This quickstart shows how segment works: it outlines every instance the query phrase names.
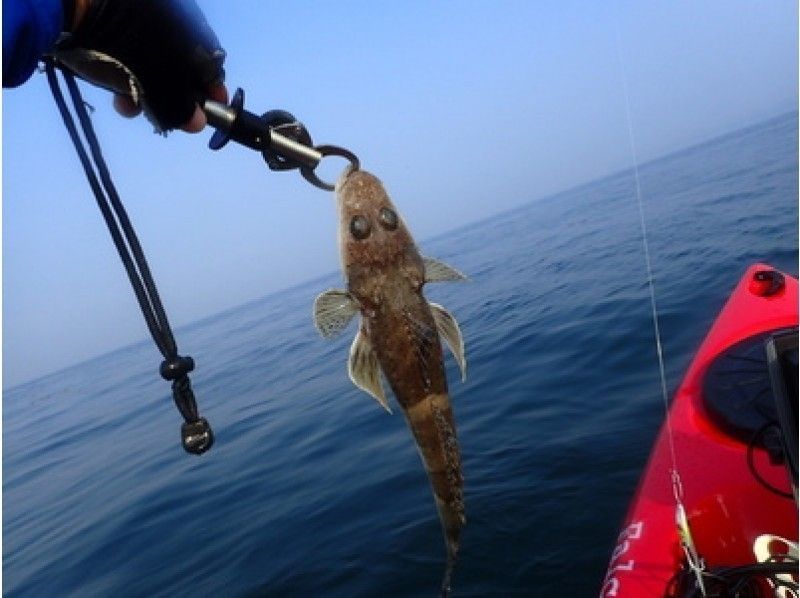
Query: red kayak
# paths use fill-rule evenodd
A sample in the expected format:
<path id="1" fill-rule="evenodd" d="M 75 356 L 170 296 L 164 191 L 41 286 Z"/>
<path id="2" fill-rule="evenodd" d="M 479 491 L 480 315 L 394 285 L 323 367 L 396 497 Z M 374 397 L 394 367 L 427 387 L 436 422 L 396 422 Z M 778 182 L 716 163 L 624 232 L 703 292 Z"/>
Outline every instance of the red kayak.
<path id="1" fill-rule="evenodd" d="M 798 521 L 797 497 L 798 322 L 798 280 L 759 263 L 749 268 L 731 295 L 695 356 L 673 401 L 627 515 L 602 586 L 601 597 L 667 597 L 721 596 L 797 598 Z M 675 470 L 670 447 L 670 428 L 674 446 Z"/>

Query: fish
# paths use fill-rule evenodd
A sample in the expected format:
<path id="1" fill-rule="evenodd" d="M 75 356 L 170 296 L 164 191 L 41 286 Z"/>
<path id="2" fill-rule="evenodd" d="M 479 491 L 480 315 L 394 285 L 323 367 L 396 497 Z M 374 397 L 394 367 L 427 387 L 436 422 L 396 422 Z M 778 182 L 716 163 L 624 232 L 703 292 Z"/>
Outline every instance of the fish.
<path id="1" fill-rule="evenodd" d="M 461 532 L 466 522 L 461 458 L 444 365 L 442 341 L 449 347 L 460 369 L 462 381 L 466 380 L 466 363 L 463 338 L 458 322 L 443 306 L 426 301 L 422 290 L 426 283 L 467 281 L 464 274 L 441 261 L 421 255 L 407 227 L 377 176 L 350 165 L 335 186 L 339 226 L 339 248 L 346 289 L 329 289 L 315 298 L 313 312 L 315 327 L 324 338 L 332 338 L 341 333 L 353 318 L 360 315 L 360 324 L 349 351 L 348 372 L 353 384 L 373 397 L 387 412 L 392 413 L 383 385 L 387 382 L 405 416 L 430 482 L 444 536 L 447 560 L 441 587 L 442 596 L 449 595 L 451 575 L 458 555 Z"/>

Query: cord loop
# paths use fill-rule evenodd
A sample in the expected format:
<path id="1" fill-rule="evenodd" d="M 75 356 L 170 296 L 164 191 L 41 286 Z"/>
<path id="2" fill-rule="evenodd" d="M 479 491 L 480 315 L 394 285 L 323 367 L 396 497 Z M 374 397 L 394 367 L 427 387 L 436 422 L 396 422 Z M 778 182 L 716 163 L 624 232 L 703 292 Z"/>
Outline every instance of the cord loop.
<path id="1" fill-rule="evenodd" d="M 194 368 L 194 362 L 191 357 L 179 356 L 175 340 L 153 278 L 134 229 L 111 178 L 110 172 L 105 162 L 85 104 L 73 75 L 62 69 L 62 74 L 83 132 L 86 145 L 82 139 L 58 82 L 55 69 L 57 65 L 54 59 L 48 57 L 45 61 L 45 71 L 53 96 L 82 165 L 86 176 L 129 279 L 149 331 L 164 360 L 160 367 L 161 376 L 172 383 L 172 392 L 175 403 L 185 422 L 181 429 L 183 447 L 188 453 L 201 454 L 212 446 L 214 438 L 208 422 L 199 416 L 196 402 L 188 375 Z"/>

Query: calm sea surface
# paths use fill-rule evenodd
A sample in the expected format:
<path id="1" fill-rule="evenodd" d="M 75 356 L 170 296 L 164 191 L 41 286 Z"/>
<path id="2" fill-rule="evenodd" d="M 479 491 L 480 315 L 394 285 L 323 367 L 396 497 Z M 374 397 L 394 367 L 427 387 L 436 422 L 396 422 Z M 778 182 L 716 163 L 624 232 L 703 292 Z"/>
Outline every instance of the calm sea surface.
<path id="1" fill-rule="evenodd" d="M 177 331 L 180 347 L 199 363 L 192 380 L 203 412 L 217 432 L 217 445 L 201 458 L 185 455 L 178 442 L 179 419 L 166 384 L 153 372 L 159 358 L 149 340 L 11 390 L 3 396 L 3 592 L 12 596 L 434 596 L 445 559 L 443 542 L 428 482 L 402 415 L 389 416 L 348 381 L 345 362 L 354 329 L 332 343 L 319 338 L 311 323 L 311 303 L 318 292 L 341 284 L 338 273 L 247 304 Z M 468 522 L 453 583 L 455 596 L 596 596 L 620 524 L 663 416 L 632 173 L 628 171 L 531 204 L 420 244 L 423 253 L 443 259 L 470 275 L 471 283 L 430 285 L 426 294 L 458 317 L 466 340 L 469 378 L 460 384 L 452 358 L 447 364 L 463 456 Z M 798 115 L 789 114 L 641 166 L 641 176 L 670 387 L 672 391 L 715 315 L 747 265 L 759 259 L 797 275 Z"/>

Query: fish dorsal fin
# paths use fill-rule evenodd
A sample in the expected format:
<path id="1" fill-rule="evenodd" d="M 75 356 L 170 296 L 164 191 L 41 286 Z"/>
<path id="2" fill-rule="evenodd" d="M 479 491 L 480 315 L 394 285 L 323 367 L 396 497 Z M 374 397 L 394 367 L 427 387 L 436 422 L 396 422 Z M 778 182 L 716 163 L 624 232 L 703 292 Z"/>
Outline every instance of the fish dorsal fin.
<path id="1" fill-rule="evenodd" d="M 423 257 L 423 261 L 425 270 L 425 282 L 455 282 L 467 280 L 467 277 L 459 271 L 445 263 L 430 257 Z"/>
<path id="2" fill-rule="evenodd" d="M 460 368 L 462 376 L 462 382 L 466 380 L 466 364 L 463 338 L 458 324 L 455 318 L 444 308 L 440 305 L 433 303 L 429 303 L 439 335 L 443 338 L 453 354 Z"/>
<path id="3" fill-rule="evenodd" d="M 358 304 L 348 292 L 342 290 L 332 289 L 322 293 L 315 299 L 313 311 L 315 327 L 324 338 L 333 338 L 341 332 L 358 312 Z"/>
<path id="4" fill-rule="evenodd" d="M 392 413 L 385 395 L 382 383 L 382 375 L 378 359 L 371 343 L 361 328 L 351 346 L 348 365 L 349 376 L 355 385 L 375 398 L 386 411 Z"/>

